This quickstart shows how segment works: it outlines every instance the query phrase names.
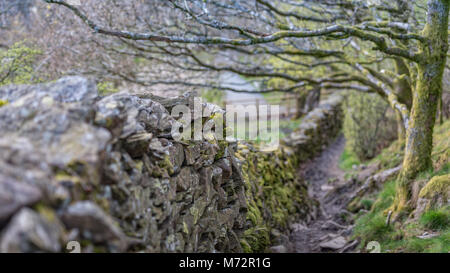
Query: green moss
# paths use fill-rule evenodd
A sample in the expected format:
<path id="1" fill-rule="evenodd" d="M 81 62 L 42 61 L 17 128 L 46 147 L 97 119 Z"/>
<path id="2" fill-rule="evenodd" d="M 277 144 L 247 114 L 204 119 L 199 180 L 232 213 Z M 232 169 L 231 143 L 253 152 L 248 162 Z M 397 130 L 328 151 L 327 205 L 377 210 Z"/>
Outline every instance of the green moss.
<path id="1" fill-rule="evenodd" d="M 252 253 L 252 248 L 248 242 L 244 239 L 241 239 L 240 243 L 244 253 Z"/>
<path id="2" fill-rule="evenodd" d="M 252 252 L 261 252 L 270 244 L 270 231 L 275 228 L 281 230 L 287 229 L 289 223 L 299 216 L 308 211 L 308 196 L 306 191 L 301 187 L 302 183 L 297 180 L 296 169 L 296 165 L 297 161 L 288 156 L 281 150 L 269 153 L 256 152 L 253 148 L 244 145 L 240 145 L 236 157 L 243 162 L 242 169 L 248 206 L 247 219 L 252 225 L 244 234 L 242 243 L 244 250 Z"/>
<path id="3" fill-rule="evenodd" d="M 279 123 L 279 129 L 280 139 L 282 139 L 286 137 L 292 132 L 296 130 L 300 127 L 300 125 L 302 122 L 303 118 L 297 118 L 299 119 L 285 120 L 280 120 Z"/>
<path id="4" fill-rule="evenodd" d="M 65 182 L 69 181 L 73 183 L 74 184 L 78 184 L 81 182 L 81 178 L 78 176 L 66 174 L 68 173 L 64 171 L 60 171 L 58 172 L 57 172 L 54 178 L 57 182 Z"/>
<path id="5" fill-rule="evenodd" d="M 34 206 L 34 207 L 37 212 L 44 218 L 48 221 L 51 222 L 57 221 L 57 219 L 58 219 L 54 210 L 54 209 L 51 208 L 47 206 L 42 203 L 39 203 Z"/>
<path id="6" fill-rule="evenodd" d="M 97 85 L 98 93 L 101 95 L 106 95 L 118 92 L 119 90 L 114 85 L 114 83 L 106 81 L 102 81 L 104 82 L 99 82 Z"/>
<path id="7" fill-rule="evenodd" d="M 172 175 L 174 172 L 174 167 L 171 161 L 170 162 L 170 158 L 168 155 L 164 155 L 164 157 L 162 160 L 156 161 L 156 162 L 152 169 L 151 167 L 152 175 L 152 176 L 160 178 L 163 177 L 167 177 L 168 175 Z"/>
<path id="8" fill-rule="evenodd" d="M 226 149 L 228 146 L 228 145 L 227 141 L 223 140 L 219 140 L 217 143 L 219 147 L 219 151 L 217 153 L 215 157 L 215 160 L 218 160 L 224 157 Z"/>
<path id="9" fill-rule="evenodd" d="M 435 169 L 441 169 L 443 165 L 450 163 L 450 119 L 446 121 L 441 125 L 436 127 L 434 131 L 433 142 L 433 150 L 432 157 Z"/>
<path id="10" fill-rule="evenodd" d="M 8 104 L 8 101 L 4 100 L 0 100 L 0 107 L 4 106 Z"/>
<path id="11" fill-rule="evenodd" d="M 264 252 L 267 247 L 270 243 L 270 239 L 269 232 L 268 228 L 265 226 L 259 226 L 246 230 L 244 233 L 243 239 L 241 241 L 241 247 L 242 245 L 244 251 L 248 253 L 259 253 Z"/>
<path id="12" fill-rule="evenodd" d="M 189 229 L 187 223 L 183 221 L 183 232 L 187 234 L 189 234 Z"/>
<path id="13" fill-rule="evenodd" d="M 422 197 L 426 198 L 430 198 L 437 194 L 440 194 L 446 196 L 444 197 L 446 200 L 447 193 L 449 189 L 450 185 L 450 174 L 439 176 L 434 176 L 425 186 L 420 192 L 419 196 Z"/>
<path id="14" fill-rule="evenodd" d="M 195 207 L 191 207 L 190 210 L 191 215 L 194 217 L 194 224 L 196 224 L 199 218 L 199 210 Z"/>

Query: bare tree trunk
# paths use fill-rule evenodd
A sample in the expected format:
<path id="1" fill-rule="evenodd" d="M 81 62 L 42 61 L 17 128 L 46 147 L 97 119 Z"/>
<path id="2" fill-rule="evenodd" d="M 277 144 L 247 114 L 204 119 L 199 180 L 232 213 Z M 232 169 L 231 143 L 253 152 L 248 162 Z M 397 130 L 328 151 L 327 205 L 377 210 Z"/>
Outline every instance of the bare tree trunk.
<path id="1" fill-rule="evenodd" d="M 311 90 L 307 93 L 304 112 L 307 113 L 311 111 L 316 107 L 318 106 L 320 100 L 321 94 L 321 87 L 319 86 L 317 86 Z"/>
<path id="2" fill-rule="evenodd" d="M 312 89 L 305 92 L 301 92 L 300 95 L 297 100 L 296 105 L 297 109 L 295 118 L 299 118 L 304 115 L 311 111 L 316 107 L 317 107 L 320 102 L 321 94 L 321 87 L 317 86 Z"/>

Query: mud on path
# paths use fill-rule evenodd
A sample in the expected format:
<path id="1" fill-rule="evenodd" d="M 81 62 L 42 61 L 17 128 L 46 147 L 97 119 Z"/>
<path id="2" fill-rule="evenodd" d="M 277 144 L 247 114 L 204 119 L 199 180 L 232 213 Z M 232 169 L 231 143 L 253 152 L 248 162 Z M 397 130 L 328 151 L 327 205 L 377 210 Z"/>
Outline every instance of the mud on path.
<path id="1" fill-rule="evenodd" d="M 353 226 L 349 224 L 348 220 L 349 212 L 345 210 L 345 206 L 328 200 L 340 199 L 338 195 L 331 198 L 326 194 L 340 194 L 331 190 L 345 182 L 344 177 L 345 172 L 339 168 L 338 163 L 345 146 L 345 138 L 341 135 L 317 157 L 308 163 L 303 165 L 299 171 L 301 176 L 309 183 L 309 194 L 320 203 L 316 218 L 306 224 L 296 224 L 292 225 L 293 232 L 290 239 L 293 244 L 294 251 L 298 253 L 323 252 L 348 252 L 353 250 L 357 246 L 357 241 L 349 241 Z"/>

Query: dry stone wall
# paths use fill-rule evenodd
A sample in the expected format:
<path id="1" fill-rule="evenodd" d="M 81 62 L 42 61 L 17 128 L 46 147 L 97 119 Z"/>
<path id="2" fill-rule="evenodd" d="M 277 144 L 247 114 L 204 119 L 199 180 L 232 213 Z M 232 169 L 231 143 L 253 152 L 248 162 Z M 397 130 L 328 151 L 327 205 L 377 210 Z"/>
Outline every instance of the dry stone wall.
<path id="1" fill-rule="evenodd" d="M 248 211 L 247 216 L 248 224 L 242 236 L 241 242 L 245 252 L 265 252 L 270 245 L 287 245 L 289 240 L 286 236 L 292 223 L 301 221 L 308 222 L 317 215 L 317 202 L 308 196 L 308 184 L 298 173 L 298 168 L 301 163 L 312 158 L 323 150 L 340 133 L 343 117 L 341 106 L 342 99 L 339 95 L 334 95 L 323 102 L 303 118 L 300 127 L 283 140 L 278 150 L 268 153 L 261 153 L 256 145 L 240 143 L 236 156 L 242 167 L 242 173 L 244 178 Z"/>
<path id="2" fill-rule="evenodd" d="M 316 145 L 325 145 L 314 135 L 331 130 L 334 135 L 339 130 L 331 124 L 321 119 L 333 118 L 335 104 L 325 104 L 318 107 L 323 109 L 305 120 L 318 121 L 318 126 L 302 128 L 289 139 L 281 150 L 270 154 L 260 154 L 254 146 L 214 140 L 204 141 L 175 141 L 169 132 L 176 120 L 170 113 L 173 106 L 183 104 L 190 105 L 190 95 L 172 99 L 164 99 L 146 95 L 119 93 L 103 97 L 98 95 L 94 82 L 80 77 L 66 77 L 55 82 L 44 84 L 0 87 L 0 229 L 0 252 L 62 252 L 74 241 L 80 243 L 82 252 L 117 252 L 128 251 L 159 252 L 224 252 L 265 251 L 275 230 L 287 227 L 287 214 L 303 218 L 311 217 L 315 203 L 307 195 L 306 183 L 294 174 L 298 162 L 309 156 L 303 149 L 311 149 L 311 155 L 319 150 Z M 216 106 L 205 103 L 201 105 L 213 114 L 209 117 L 204 117 L 201 122 L 206 122 L 222 110 Z M 306 137 L 310 137 L 315 143 L 307 143 Z M 259 232 L 262 226 L 267 230 Z M 257 179 L 264 176 L 263 182 Z"/>

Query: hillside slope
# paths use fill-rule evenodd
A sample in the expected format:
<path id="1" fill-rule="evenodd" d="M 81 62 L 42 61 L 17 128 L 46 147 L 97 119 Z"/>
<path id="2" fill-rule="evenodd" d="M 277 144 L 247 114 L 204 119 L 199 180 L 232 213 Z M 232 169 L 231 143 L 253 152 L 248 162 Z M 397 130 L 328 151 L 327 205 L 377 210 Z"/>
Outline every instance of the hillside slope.
<path id="1" fill-rule="evenodd" d="M 354 237 L 360 241 L 360 251 L 377 251 L 378 243 L 380 252 L 443 252 L 448 253 L 450 249 L 450 208 L 449 204 L 450 178 L 450 119 L 440 125 L 436 126 L 434 131 L 433 170 L 420 174 L 415 182 L 416 188 L 413 199 L 418 205 L 406 221 L 390 223 L 389 214 L 387 210 L 391 205 L 395 195 L 395 176 L 387 181 L 382 185 L 376 185 L 382 189 L 375 193 L 366 194 L 352 203 L 350 209 L 360 208 L 355 220 Z M 402 157 L 402 150 L 398 147 L 397 143 L 393 143 L 390 147 L 385 150 L 368 165 L 378 167 L 382 171 L 400 165 Z"/>

